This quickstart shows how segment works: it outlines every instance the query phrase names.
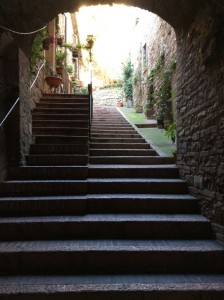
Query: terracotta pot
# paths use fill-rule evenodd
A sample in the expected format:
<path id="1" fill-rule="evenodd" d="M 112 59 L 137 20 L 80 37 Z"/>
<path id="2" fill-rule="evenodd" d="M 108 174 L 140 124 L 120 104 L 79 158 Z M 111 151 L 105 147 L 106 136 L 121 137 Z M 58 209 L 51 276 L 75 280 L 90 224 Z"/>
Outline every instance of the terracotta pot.
<path id="1" fill-rule="evenodd" d="M 121 102 L 117 102 L 117 107 L 123 107 L 123 103 Z"/>
<path id="2" fill-rule="evenodd" d="M 78 58 L 79 54 L 79 52 L 77 51 L 73 51 L 72 54 L 73 58 Z"/>
<path id="3" fill-rule="evenodd" d="M 57 45 L 61 46 L 63 44 L 63 40 L 65 40 L 61 37 L 58 37 L 57 40 Z"/>
<path id="4" fill-rule="evenodd" d="M 50 87 L 51 88 L 56 88 L 62 83 L 62 79 L 60 77 L 52 76 L 47 76 L 45 79 L 47 83 Z"/>
<path id="5" fill-rule="evenodd" d="M 56 70 L 58 75 L 62 75 L 63 73 L 64 67 L 57 67 Z"/>
<path id="6" fill-rule="evenodd" d="M 43 51 L 44 50 L 49 50 L 51 43 L 51 38 L 49 37 L 50 38 L 45 38 L 42 42 Z"/>

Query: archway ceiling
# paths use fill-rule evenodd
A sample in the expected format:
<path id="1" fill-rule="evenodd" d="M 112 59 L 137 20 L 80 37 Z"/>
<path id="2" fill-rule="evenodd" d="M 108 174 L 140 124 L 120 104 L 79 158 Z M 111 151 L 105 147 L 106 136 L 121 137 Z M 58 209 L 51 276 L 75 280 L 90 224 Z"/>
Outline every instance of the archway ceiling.
<path id="1" fill-rule="evenodd" d="M 80 6 L 86 5 L 111 4 L 124 4 L 137 7 L 148 10 L 160 16 L 169 23 L 177 30 L 181 30 L 189 25 L 194 18 L 196 14 L 201 0 L 116 0 L 112 1 L 106 0 L 31 0 L 0 0 L 0 22 L 8 27 L 22 31 L 33 30 L 42 26 L 55 17 L 58 13 L 77 11 Z"/>

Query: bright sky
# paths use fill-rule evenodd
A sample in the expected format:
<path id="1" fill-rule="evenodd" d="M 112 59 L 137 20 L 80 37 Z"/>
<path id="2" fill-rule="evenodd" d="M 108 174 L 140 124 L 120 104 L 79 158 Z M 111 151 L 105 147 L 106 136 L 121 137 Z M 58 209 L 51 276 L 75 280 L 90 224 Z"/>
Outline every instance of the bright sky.
<path id="1" fill-rule="evenodd" d="M 94 35 L 96 39 L 93 50 L 95 60 L 100 68 L 106 70 L 111 79 L 119 77 L 121 73 L 121 63 L 128 57 L 132 40 L 132 34 L 136 20 L 142 12 L 142 9 L 121 5 L 115 5 L 111 6 L 107 5 L 99 5 L 97 6 L 81 7 L 77 15 L 77 18 L 81 43 L 84 43 L 87 35 Z"/>

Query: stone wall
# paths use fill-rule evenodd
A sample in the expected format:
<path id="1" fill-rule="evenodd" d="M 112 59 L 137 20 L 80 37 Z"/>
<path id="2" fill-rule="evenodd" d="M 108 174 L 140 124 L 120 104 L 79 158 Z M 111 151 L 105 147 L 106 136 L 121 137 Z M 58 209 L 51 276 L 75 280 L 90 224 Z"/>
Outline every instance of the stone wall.
<path id="1" fill-rule="evenodd" d="M 5 69 L 5 56 L 4 56 L 7 51 L 7 48 L 13 43 L 13 39 L 10 33 L 2 32 L 0 34 L 0 120 L 2 121 L 5 116 L 7 112 L 7 108 L 6 98 L 7 100 L 6 92 L 6 88 Z M 2 180 L 6 178 L 7 174 L 7 168 L 8 164 L 7 153 L 6 132 L 6 123 L 0 127 L 0 180 Z"/>
<path id="2" fill-rule="evenodd" d="M 178 143 L 178 164 L 180 168 L 181 176 L 186 179 L 190 187 L 191 192 L 199 198 L 201 204 L 202 212 L 214 222 L 224 225 L 224 100 L 224 57 L 223 53 L 224 47 L 224 29 L 223 22 L 224 18 L 223 11 L 214 9 L 208 4 L 198 15 L 196 20 L 187 34 L 178 36 L 178 49 L 177 82 L 178 86 L 177 91 L 177 103 L 178 117 L 177 121 Z"/>
<path id="3" fill-rule="evenodd" d="M 0 129 L 0 174 L 0 181 L 4 179 L 5 179 L 7 170 L 7 150 L 6 143 L 4 126 L 1 126 Z M 0 119 L 1 121 L 4 117 L 6 112 L 5 105 L 5 89 L 4 70 L 4 64 L 2 56 L 0 59 Z"/>
<path id="4" fill-rule="evenodd" d="M 169 64 L 176 56 L 176 36 L 173 28 L 166 22 L 159 17 L 155 15 L 148 12 L 145 12 L 142 18 L 140 18 L 135 27 L 134 33 L 136 42 L 133 44 L 137 46 L 132 49 L 132 55 L 131 57 L 134 69 L 134 75 L 133 96 L 134 104 L 139 102 L 142 106 L 146 103 L 147 99 L 147 86 L 146 82 L 151 69 L 153 69 L 158 61 L 163 55 L 164 59 L 164 69 L 166 69 Z"/>
<path id="5" fill-rule="evenodd" d="M 117 102 L 119 101 L 123 101 L 123 99 L 122 88 L 107 88 L 103 89 L 97 90 L 93 92 L 93 102 L 94 106 L 116 106 Z"/>
<path id="6" fill-rule="evenodd" d="M 23 52 L 21 49 L 20 51 L 19 59 L 20 63 L 20 117 L 20 130 L 21 142 L 20 146 L 21 156 L 21 163 L 24 164 L 25 162 L 25 156 L 29 151 L 29 147 L 32 142 L 32 125 L 31 106 L 35 105 L 31 102 L 30 79 L 30 66 L 29 61 L 27 57 Z"/>

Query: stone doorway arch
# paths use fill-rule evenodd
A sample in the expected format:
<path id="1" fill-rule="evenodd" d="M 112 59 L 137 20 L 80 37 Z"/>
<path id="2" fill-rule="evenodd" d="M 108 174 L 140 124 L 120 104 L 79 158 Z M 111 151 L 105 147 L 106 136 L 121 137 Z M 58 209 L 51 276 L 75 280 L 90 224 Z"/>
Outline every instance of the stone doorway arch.
<path id="1" fill-rule="evenodd" d="M 187 180 L 192 193 L 200 199 L 202 211 L 214 222 L 224 225 L 224 138 L 224 90 L 223 86 L 224 76 L 224 6 L 222 1 L 216 0 L 203 1 L 199 0 L 192 1 L 186 0 L 171 0 L 167 1 L 161 0 L 133 0 L 121 1 L 112 1 L 116 4 L 126 4 L 149 10 L 163 18 L 175 29 L 177 36 L 177 121 L 178 147 L 178 160 L 181 176 Z M 0 19 L 2 24 L 8 25 L 20 31 L 30 31 L 39 28 L 55 17 L 59 13 L 67 11 L 75 11 L 82 5 L 110 4 L 110 1 L 103 0 L 95 1 L 69 0 L 65 1 L 41 0 L 32 1 L 28 0 L 19 1 L 19 7 L 17 0 L 2 0 L 0 5 L 1 11 Z M 33 38 L 16 37 L 18 43 L 28 57 Z M 8 18 L 11 20 L 9 25 Z"/>

